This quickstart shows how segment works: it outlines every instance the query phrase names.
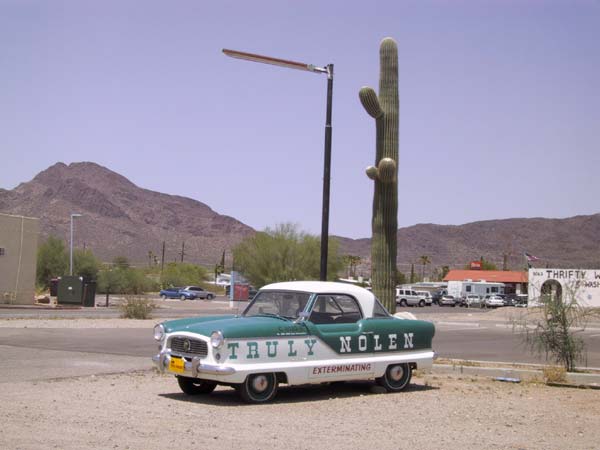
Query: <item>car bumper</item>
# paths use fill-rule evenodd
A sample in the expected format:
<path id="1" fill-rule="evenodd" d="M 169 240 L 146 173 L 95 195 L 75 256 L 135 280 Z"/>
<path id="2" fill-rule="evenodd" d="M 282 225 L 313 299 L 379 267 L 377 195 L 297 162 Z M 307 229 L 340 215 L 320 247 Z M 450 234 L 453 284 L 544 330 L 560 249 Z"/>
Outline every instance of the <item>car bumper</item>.
<path id="1" fill-rule="evenodd" d="M 170 352 L 162 351 L 160 353 L 152 357 L 153 362 L 160 372 L 162 373 L 166 372 L 194 378 L 200 377 L 204 374 L 209 375 L 230 375 L 235 374 L 236 370 L 232 367 L 208 364 L 202 363 L 201 358 L 195 357 L 190 361 L 184 360 L 184 368 L 182 372 L 169 371 L 171 356 Z"/>

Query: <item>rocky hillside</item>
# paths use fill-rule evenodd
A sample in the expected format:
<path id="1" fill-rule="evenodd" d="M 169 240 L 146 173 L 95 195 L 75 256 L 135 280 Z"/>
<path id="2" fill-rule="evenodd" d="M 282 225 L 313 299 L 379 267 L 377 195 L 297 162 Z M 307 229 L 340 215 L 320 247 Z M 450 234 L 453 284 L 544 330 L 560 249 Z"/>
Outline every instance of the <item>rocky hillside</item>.
<path id="1" fill-rule="evenodd" d="M 166 243 L 166 261 L 180 260 L 181 245 L 185 242 L 185 261 L 212 265 L 219 261 L 223 250 L 228 250 L 245 237 L 254 233 L 253 229 L 231 217 L 220 215 L 201 202 L 183 197 L 163 194 L 138 187 L 122 176 L 92 162 L 66 164 L 58 163 L 10 191 L 0 189 L 0 212 L 41 218 L 42 235 L 54 235 L 68 240 L 70 214 L 75 211 L 85 216 L 77 219 L 76 244 L 80 248 L 83 244 L 106 262 L 121 254 L 138 263 L 147 263 L 149 251 L 160 258 L 162 242 Z M 524 252 L 528 252 L 541 258 L 533 266 L 600 268 L 600 214 L 562 219 L 513 219 L 482 221 L 458 226 L 423 224 L 398 229 L 398 266 L 407 273 L 414 262 L 420 272 L 419 257 L 426 254 L 431 261 L 428 271 L 440 266 L 462 267 L 470 261 L 483 257 L 502 268 L 505 254 L 508 268 L 517 270 L 525 267 Z M 338 237 L 342 253 L 360 256 L 364 259 L 359 268 L 365 275 L 369 273 L 370 239 L 351 239 Z"/>
<path id="2" fill-rule="evenodd" d="M 82 213 L 83 217 L 76 219 L 76 244 L 90 249 L 103 260 L 109 261 L 116 256 L 123 255 L 138 263 L 147 263 L 149 251 L 160 258 L 163 240 L 166 248 L 165 261 L 180 260 L 181 244 L 185 242 L 185 261 L 212 265 L 220 260 L 222 252 L 252 233 L 253 229 L 231 217 L 220 215 L 201 202 L 187 198 L 159 193 L 138 187 L 122 176 L 94 163 L 84 162 L 67 165 L 59 162 L 37 175 L 33 180 L 21 184 L 12 191 L 0 190 L 0 212 L 41 218 L 41 228 L 43 236 L 52 235 L 68 239 L 71 212 Z"/>

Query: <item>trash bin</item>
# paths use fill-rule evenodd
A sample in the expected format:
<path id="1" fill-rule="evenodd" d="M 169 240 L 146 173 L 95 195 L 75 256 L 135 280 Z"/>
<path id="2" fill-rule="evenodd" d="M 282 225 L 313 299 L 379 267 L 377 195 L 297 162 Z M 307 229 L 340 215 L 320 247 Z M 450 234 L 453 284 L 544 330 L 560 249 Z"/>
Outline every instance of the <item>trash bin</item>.
<path id="1" fill-rule="evenodd" d="M 94 307 L 95 305 L 96 281 L 85 281 L 83 284 L 83 301 L 82 303 L 84 307 Z"/>
<path id="2" fill-rule="evenodd" d="M 57 297 L 57 302 L 60 304 L 74 304 L 81 305 L 83 296 L 83 280 L 81 277 L 73 276 L 63 276 L 58 280 Z"/>
<path id="3" fill-rule="evenodd" d="M 58 292 L 58 286 L 59 278 L 52 278 L 50 282 L 50 296 L 52 297 L 56 297 Z"/>

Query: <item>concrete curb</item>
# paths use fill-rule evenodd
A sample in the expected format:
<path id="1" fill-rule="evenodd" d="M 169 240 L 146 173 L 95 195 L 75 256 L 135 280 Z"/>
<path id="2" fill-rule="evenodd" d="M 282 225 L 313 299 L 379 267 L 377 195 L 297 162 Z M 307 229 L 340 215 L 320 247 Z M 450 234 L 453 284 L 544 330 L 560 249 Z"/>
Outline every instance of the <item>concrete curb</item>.
<path id="1" fill-rule="evenodd" d="M 462 360 L 453 364 L 434 364 L 432 368 L 432 372 L 438 374 L 455 374 L 479 376 L 494 378 L 502 377 L 500 378 L 516 379 L 522 381 L 544 380 L 543 372 L 542 370 L 544 366 L 534 366 L 533 364 L 531 369 L 525 368 L 517 368 L 508 366 L 502 367 L 494 367 L 474 365 L 469 364 L 482 364 L 479 362 L 476 363 Z M 600 389 L 600 373 L 578 373 L 568 372 L 566 375 L 567 383 L 552 383 L 551 385 L 559 384 L 566 387 L 586 387 L 594 389 Z"/>

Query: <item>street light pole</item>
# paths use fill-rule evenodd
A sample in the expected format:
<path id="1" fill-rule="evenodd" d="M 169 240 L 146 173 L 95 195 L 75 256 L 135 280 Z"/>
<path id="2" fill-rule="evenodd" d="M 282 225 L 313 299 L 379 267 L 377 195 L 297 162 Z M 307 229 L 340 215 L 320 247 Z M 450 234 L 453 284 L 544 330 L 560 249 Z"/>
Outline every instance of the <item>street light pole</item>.
<path id="1" fill-rule="evenodd" d="M 83 214 L 73 213 L 70 216 L 70 266 L 69 264 L 70 269 L 69 271 L 71 277 L 73 274 L 73 221 L 74 217 L 81 217 L 82 215 Z"/>
<path id="2" fill-rule="evenodd" d="M 323 187 L 322 216 L 321 238 L 320 281 L 327 281 L 328 248 L 330 189 L 331 155 L 332 131 L 332 98 L 334 66 L 330 64 L 324 67 L 320 67 L 309 64 L 280 59 L 271 57 L 227 49 L 222 49 L 223 53 L 228 56 L 235 58 L 300 70 L 326 74 L 328 78 L 327 91 L 327 103 L 325 133 L 324 158 Z"/>

